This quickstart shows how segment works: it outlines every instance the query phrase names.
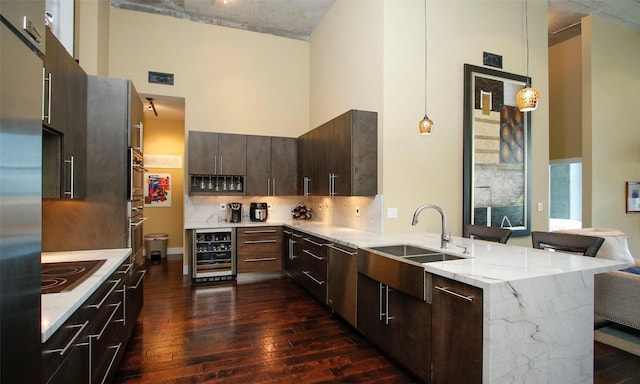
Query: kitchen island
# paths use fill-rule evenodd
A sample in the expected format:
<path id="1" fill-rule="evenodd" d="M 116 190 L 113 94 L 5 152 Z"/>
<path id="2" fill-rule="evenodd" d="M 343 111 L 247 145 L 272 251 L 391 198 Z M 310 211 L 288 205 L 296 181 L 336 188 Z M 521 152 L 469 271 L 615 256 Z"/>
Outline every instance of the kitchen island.
<path id="1" fill-rule="evenodd" d="M 623 262 L 546 251 L 525 247 L 508 245 L 455 237 L 446 250 L 440 249 L 440 235 L 431 233 L 381 234 L 305 221 L 293 221 L 280 223 L 239 223 L 239 225 L 281 225 L 349 247 L 360 248 L 402 243 L 426 248 L 461 257 L 461 259 L 423 264 L 425 271 L 483 289 L 483 320 L 482 381 L 488 383 L 548 382 L 559 383 L 587 383 L 593 381 L 594 275 L 624 268 Z M 210 228 L 211 224 L 191 223 L 185 229 Z"/>

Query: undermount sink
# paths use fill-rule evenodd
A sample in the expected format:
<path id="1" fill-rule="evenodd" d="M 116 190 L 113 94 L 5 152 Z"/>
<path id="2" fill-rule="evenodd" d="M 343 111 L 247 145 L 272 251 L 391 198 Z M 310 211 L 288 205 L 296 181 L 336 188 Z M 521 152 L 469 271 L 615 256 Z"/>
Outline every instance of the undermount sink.
<path id="1" fill-rule="evenodd" d="M 428 255 L 442 255 L 442 253 L 424 248 L 416 246 L 404 244 L 397 244 L 395 245 L 390 245 L 374 247 L 367 247 L 367 248 L 383 253 L 394 256 L 402 257 L 406 257 Z"/>
<path id="2" fill-rule="evenodd" d="M 440 261 L 453 260 L 461 259 L 462 257 L 441 253 L 432 253 L 432 254 L 409 256 L 404 257 L 404 259 L 418 262 L 419 263 L 427 263 Z"/>

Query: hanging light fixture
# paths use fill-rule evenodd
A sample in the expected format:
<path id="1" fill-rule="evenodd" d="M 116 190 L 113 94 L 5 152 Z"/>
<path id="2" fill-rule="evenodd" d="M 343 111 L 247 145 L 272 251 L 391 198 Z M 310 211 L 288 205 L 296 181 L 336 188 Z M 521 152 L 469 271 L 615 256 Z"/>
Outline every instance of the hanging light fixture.
<path id="1" fill-rule="evenodd" d="M 425 28 L 424 35 L 424 50 L 425 80 L 425 98 L 424 96 L 425 104 L 425 114 L 423 119 L 419 123 L 419 131 L 421 135 L 431 135 L 434 122 L 428 117 L 426 112 L 427 108 L 427 21 L 426 0 L 424 0 L 424 30 Z"/>
<path id="2" fill-rule="evenodd" d="M 535 110 L 537 108 L 540 95 L 539 91 L 535 88 L 531 87 L 531 84 L 529 74 L 529 44 L 528 21 L 528 0 L 525 0 L 525 17 L 526 39 L 526 64 L 527 70 L 525 87 L 520 90 L 517 94 L 516 99 L 518 107 L 521 112 L 526 112 Z"/>

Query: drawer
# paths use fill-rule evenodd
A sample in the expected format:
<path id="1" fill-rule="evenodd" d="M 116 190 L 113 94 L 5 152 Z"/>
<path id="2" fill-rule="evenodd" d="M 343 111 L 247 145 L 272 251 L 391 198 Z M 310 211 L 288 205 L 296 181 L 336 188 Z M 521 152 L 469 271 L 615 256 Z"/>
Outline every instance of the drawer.
<path id="1" fill-rule="evenodd" d="M 264 237 L 273 238 L 277 237 L 282 238 L 282 227 L 276 226 L 263 226 L 259 227 L 241 227 L 237 228 L 237 237 L 240 238 Z"/>
<path id="2" fill-rule="evenodd" d="M 256 257 L 264 254 L 277 255 L 281 255 L 283 251 L 283 238 L 282 236 L 275 238 L 238 238 L 237 245 L 238 254 L 249 254 Z"/>
<path id="3" fill-rule="evenodd" d="M 265 272 L 282 271 L 282 255 L 278 254 L 251 254 L 249 255 L 239 255 L 237 261 L 237 273 L 256 272 Z"/>

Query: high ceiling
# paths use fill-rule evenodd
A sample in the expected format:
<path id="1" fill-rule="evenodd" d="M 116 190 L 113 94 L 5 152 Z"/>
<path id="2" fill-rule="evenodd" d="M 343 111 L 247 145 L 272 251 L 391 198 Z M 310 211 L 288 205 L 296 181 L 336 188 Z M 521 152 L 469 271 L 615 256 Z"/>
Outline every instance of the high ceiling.
<path id="1" fill-rule="evenodd" d="M 283 37 L 308 41 L 312 32 L 336 0 L 110 0 L 113 7 L 180 18 L 193 21 L 275 35 Z M 640 0 L 548 0 L 548 20 L 549 46 L 580 33 L 580 19 L 587 15 L 596 15 L 602 18 L 640 31 Z M 155 104 L 160 115 L 165 102 L 160 96 L 156 96 Z M 176 106 L 168 105 L 171 110 L 175 110 Z M 164 113 L 165 118 L 169 110 Z"/>

